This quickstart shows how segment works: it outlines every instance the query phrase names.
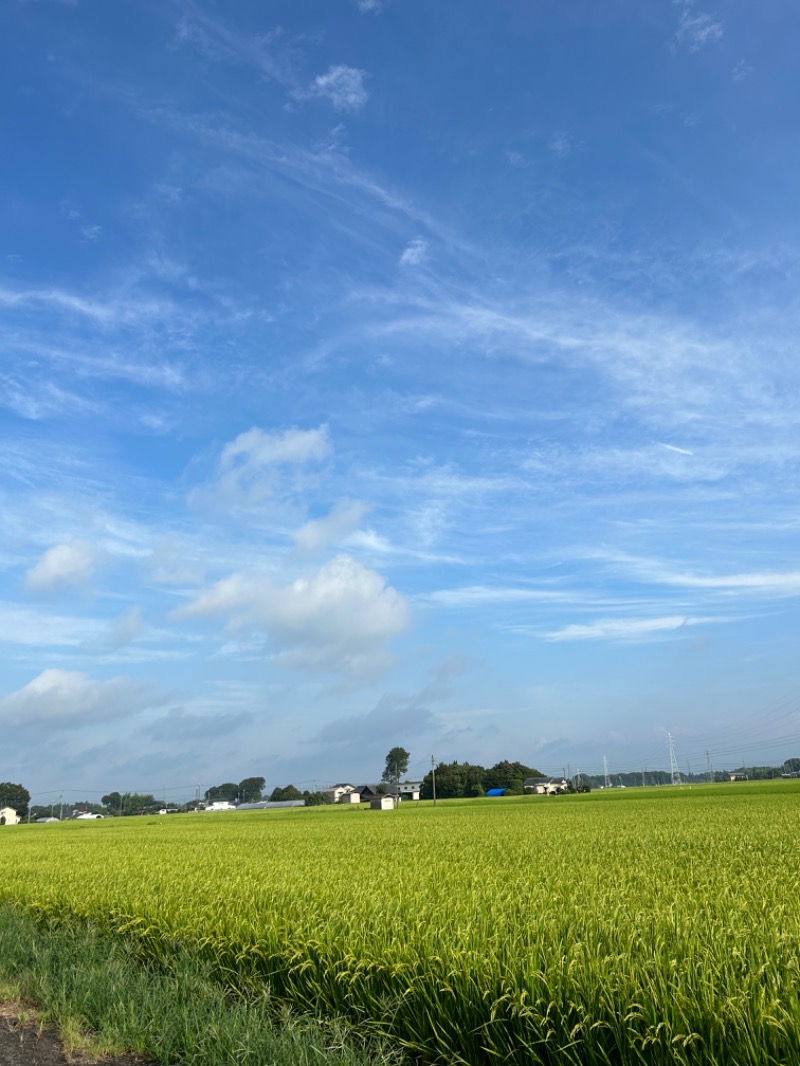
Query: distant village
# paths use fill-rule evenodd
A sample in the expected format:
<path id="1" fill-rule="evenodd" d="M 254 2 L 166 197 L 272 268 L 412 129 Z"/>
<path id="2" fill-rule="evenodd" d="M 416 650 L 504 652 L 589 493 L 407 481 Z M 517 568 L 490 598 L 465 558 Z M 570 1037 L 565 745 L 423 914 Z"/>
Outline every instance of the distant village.
<path id="1" fill-rule="evenodd" d="M 439 762 L 421 780 L 404 777 L 410 757 L 404 748 L 391 749 L 380 782 L 361 784 L 339 782 L 318 790 L 301 790 L 292 784 L 275 787 L 266 795 L 266 778 L 257 776 L 213 786 L 186 802 L 171 803 L 150 793 L 112 791 L 98 800 L 64 800 L 63 794 L 49 804 L 30 804 L 30 792 L 20 784 L 0 781 L 0 826 L 18 824 L 22 821 L 52 822 L 146 815 L 164 815 L 339 805 L 378 810 L 394 809 L 398 804 L 426 800 L 532 795 L 555 796 L 607 788 L 651 787 L 675 784 L 670 772 L 660 770 L 635 772 L 593 774 L 565 769 L 562 775 L 548 776 L 517 761 L 502 760 L 489 768 L 465 762 Z M 708 773 L 682 773 L 681 783 L 731 782 L 780 778 L 800 778 L 800 758 L 790 758 L 779 766 L 752 766 Z"/>

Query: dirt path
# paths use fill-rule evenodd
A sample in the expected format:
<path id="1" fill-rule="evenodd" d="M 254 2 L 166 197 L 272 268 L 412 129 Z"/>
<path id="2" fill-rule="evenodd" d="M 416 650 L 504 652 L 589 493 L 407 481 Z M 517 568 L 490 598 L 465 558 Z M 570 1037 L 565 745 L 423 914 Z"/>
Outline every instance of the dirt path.
<path id="1" fill-rule="evenodd" d="M 14 1004 L 0 1005 L 0 1066 L 93 1066 L 98 1063 L 104 1066 L 148 1066 L 147 1060 L 131 1055 L 127 1055 L 97 1059 L 82 1052 L 65 1052 L 57 1033 L 52 1029 L 40 1028 L 32 1017 L 32 1012 L 25 1012 L 24 1020 L 20 1021 L 19 1006 Z"/>

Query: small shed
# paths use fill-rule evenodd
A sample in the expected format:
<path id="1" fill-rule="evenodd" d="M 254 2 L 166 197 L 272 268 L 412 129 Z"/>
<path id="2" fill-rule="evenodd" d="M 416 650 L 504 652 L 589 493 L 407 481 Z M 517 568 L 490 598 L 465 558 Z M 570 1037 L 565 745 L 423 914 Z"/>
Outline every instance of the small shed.
<path id="1" fill-rule="evenodd" d="M 524 790 L 530 793 L 550 796 L 565 793 L 568 789 L 567 783 L 565 779 L 560 779 L 549 777 L 539 776 L 528 778 L 524 781 Z"/>
<path id="2" fill-rule="evenodd" d="M 393 796 L 386 794 L 387 795 L 378 796 L 370 800 L 370 808 L 373 810 L 392 810 L 395 806 L 395 799 Z"/>
<path id="3" fill-rule="evenodd" d="M 17 814 L 16 810 L 10 807 L 4 807 L 0 809 L 0 825 L 15 825 L 19 824 L 21 820 Z"/>

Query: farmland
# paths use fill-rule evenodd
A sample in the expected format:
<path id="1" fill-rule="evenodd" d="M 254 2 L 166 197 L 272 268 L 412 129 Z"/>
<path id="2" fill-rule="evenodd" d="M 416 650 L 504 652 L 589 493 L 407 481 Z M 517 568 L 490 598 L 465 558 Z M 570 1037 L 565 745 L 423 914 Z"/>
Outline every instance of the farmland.
<path id="1" fill-rule="evenodd" d="M 246 993 L 268 984 L 276 1000 L 385 1032 L 425 1062 L 506 1063 L 781 1063 L 800 1060 L 800 849 L 800 786 L 793 782 L 644 790 L 549 799 L 544 797 L 407 805 L 392 813 L 330 808 L 15 827 L 0 833 L 1 897 L 59 921 L 84 919 L 135 943 L 140 953 L 157 961 L 180 954 L 202 958 L 229 989 Z"/>

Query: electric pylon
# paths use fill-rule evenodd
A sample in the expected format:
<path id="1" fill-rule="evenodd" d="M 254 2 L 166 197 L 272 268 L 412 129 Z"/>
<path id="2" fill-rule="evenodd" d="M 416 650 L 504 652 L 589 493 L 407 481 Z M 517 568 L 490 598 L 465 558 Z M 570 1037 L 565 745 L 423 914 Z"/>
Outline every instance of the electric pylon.
<path id="1" fill-rule="evenodd" d="M 682 782 L 675 755 L 673 739 L 671 733 L 668 733 L 670 760 L 671 784 L 674 785 L 681 785 Z"/>

